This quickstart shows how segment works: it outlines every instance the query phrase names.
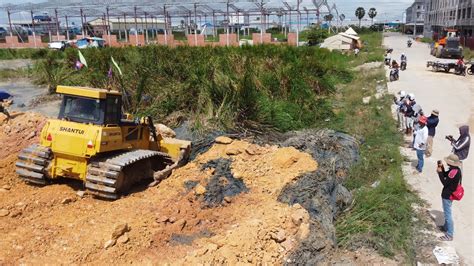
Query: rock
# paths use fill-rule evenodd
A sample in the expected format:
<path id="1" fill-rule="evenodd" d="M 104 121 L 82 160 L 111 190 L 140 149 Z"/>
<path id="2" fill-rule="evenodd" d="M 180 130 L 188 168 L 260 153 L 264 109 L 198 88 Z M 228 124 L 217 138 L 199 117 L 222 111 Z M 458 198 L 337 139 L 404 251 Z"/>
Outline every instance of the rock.
<path id="1" fill-rule="evenodd" d="M 9 211 L 5 209 L 1 209 L 0 212 L 0 217 L 4 217 L 9 215 L 10 212 Z"/>
<path id="2" fill-rule="evenodd" d="M 157 124 L 156 127 L 159 132 L 160 132 L 163 137 L 170 138 L 174 138 L 176 137 L 176 133 L 170 128 L 165 125 L 161 124 Z"/>
<path id="3" fill-rule="evenodd" d="M 15 210 L 11 212 L 10 215 L 12 218 L 15 218 L 22 215 L 22 211 L 20 210 Z"/>
<path id="4" fill-rule="evenodd" d="M 215 139 L 215 143 L 227 145 L 228 144 L 230 144 L 234 141 L 231 138 L 223 136 L 220 136 Z"/>
<path id="5" fill-rule="evenodd" d="M 159 223 L 165 223 L 169 221 L 169 218 L 166 216 L 162 216 L 160 217 L 159 217 L 155 220 Z"/>
<path id="6" fill-rule="evenodd" d="M 238 149 L 234 148 L 228 148 L 230 149 L 226 149 L 226 154 L 229 155 L 237 155 L 241 153 L 242 152 Z"/>
<path id="7" fill-rule="evenodd" d="M 128 234 L 126 233 L 124 234 L 117 239 L 117 243 L 122 244 L 124 244 L 128 242 L 129 240 Z"/>
<path id="8" fill-rule="evenodd" d="M 362 100 L 363 104 L 370 104 L 371 98 L 371 96 L 367 96 L 369 97 L 364 97 Z"/>
<path id="9" fill-rule="evenodd" d="M 309 216 L 306 210 L 301 208 L 292 213 L 291 217 L 292 221 L 296 226 L 300 226 L 301 223 L 306 222 L 309 218 Z"/>
<path id="10" fill-rule="evenodd" d="M 289 251 L 293 249 L 295 245 L 292 243 L 294 242 L 289 239 L 288 239 L 284 241 L 280 244 L 286 251 Z"/>
<path id="11" fill-rule="evenodd" d="M 33 131 L 29 134 L 28 135 L 26 138 L 28 140 L 34 138 L 36 136 L 36 132 L 34 131 Z"/>
<path id="12" fill-rule="evenodd" d="M 10 190 L 11 188 L 11 186 L 7 185 L 3 185 L 2 188 L 6 190 Z"/>
<path id="13" fill-rule="evenodd" d="M 226 197 L 225 195 L 224 200 L 226 203 L 231 203 L 232 202 L 232 198 L 227 196 Z"/>
<path id="14" fill-rule="evenodd" d="M 259 154 L 258 150 L 254 147 L 252 146 L 248 146 L 245 150 L 247 154 L 252 155 L 254 155 Z"/>
<path id="15" fill-rule="evenodd" d="M 187 223 L 188 222 L 184 219 L 181 219 L 175 222 L 176 226 L 179 230 L 183 230 Z"/>
<path id="16" fill-rule="evenodd" d="M 130 228 L 127 223 L 123 223 L 125 224 L 120 224 L 116 225 L 112 234 L 111 239 L 116 240 L 125 233 L 130 231 Z"/>
<path id="17" fill-rule="evenodd" d="M 377 100 L 381 99 L 384 95 L 381 93 L 379 92 L 374 95 L 374 96 Z"/>
<path id="18" fill-rule="evenodd" d="M 82 190 L 78 191 L 77 190 L 76 195 L 79 196 L 81 198 L 83 198 L 85 194 L 85 191 L 80 191 Z"/>
<path id="19" fill-rule="evenodd" d="M 4 193 L 8 192 L 8 190 L 1 188 L 0 189 L 0 193 Z"/>
<path id="20" fill-rule="evenodd" d="M 214 244 L 215 243 L 211 243 L 206 246 L 207 252 L 212 252 L 217 250 L 218 249 L 218 245 Z"/>
<path id="21" fill-rule="evenodd" d="M 278 243 L 281 243 L 285 241 L 286 239 L 286 234 L 284 230 L 280 229 L 276 232 L 272 233 L 270 237 Z"/>
<path id="22" fill-rule="evenodd" d="M 168 221 L 171 223 L 177 222 L 175 221 L 177 220 L 176 217 L 172 216 L 173 217 L 169 217 Z"/>
<path id="23" fill-rule="evenodd" d="M 373 188 L 375 188 L 379 186 L 380 182 L 379 180 L 375 181 L 371 186 Z"/>
<path id="24" fill-rule="evenodd" d="M 75 199 L 71 198 L 70 199 L 69 197 L 64 199 L 60 202 L 63 204 L 67 204 L 71 203 L 75 201 Z"/>
<path id="25" fill-rule="evenodd" d="M 111 239 L 107 241 L 104 245 L 104 249 L 107 249 L 114 246 L 116 244 L 116 240 L 115 239 Z"/>
<path id="26" fill-rule="evenodd" d="M 305 239 L 309 236 L 310 232 L 310 227 L 309 223 L 303 223 L 298 227 L 297 237 L 300 241 Z"/>
<path id="27" fill-rule="evenodd" d="M 195 187 L 195 191 L 196 195 L 202 195 L 206 193 L 206 188 L 200 184 L 199 184 Z"/>

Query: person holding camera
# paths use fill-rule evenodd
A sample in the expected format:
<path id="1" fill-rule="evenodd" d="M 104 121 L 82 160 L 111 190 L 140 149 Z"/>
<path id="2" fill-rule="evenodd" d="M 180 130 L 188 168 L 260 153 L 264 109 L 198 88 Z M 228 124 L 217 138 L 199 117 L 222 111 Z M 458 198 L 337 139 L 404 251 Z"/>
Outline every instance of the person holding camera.
<path id="1" fill-rule="evenodd" d="M 460 135 L 456 141 L 451 135 L 445 137 L 451 142 L 451 144 L 453 148 L 453 153 L 458 156 L 458 157 L 461 162 L 462 163 L 463 160 L 467 159 L 469 153 L 470 145 L 470 140 L 469 127 L 468 125 L 464 125 L 459 128 L 459 131 Z M 462 168 L 462 164 L 461 165 L 461 169 Z"/>
<path id="2" fill-rule="evenodd" d="M 419 119 L 418 123 L 419 125 L 419 129 L 414 133 L 415 135 L 414 144 L 413 142 L 413 147 L 416 151 L 418 162 L 416 168 L 416 170 L 414 174 L 422 173 L 422 171 L 424 164 L 424 155 L 426 148 L 427 141 L 428 135 L 428 130 L 426 126 L 427 122 L 427 118 L 425 116 L 421 116 Z"/>
<path id="3" fill-rule="evenodd" d="M 452 241 L 454 234 L 454 226 L 451 208 L 453 200 L 452 195 L 456 190 L 458 185 L 460 182 L 462 177 L 462 173 L 460 168 L 461 162 L 458 156 L 453 153 L 444 159 L 449 167 L 448 171 L 446 171 L 442 162 L 438 160 L 438 165 L 437 170 L 439 178 L 443 186 L 442 193 L 441 192 L 443 210 L 444 216 L 444 225 L 438 227 L 441 231 L 446 232 L 444 236 L 440 237 L 440 240 L 445 241 Z"/>

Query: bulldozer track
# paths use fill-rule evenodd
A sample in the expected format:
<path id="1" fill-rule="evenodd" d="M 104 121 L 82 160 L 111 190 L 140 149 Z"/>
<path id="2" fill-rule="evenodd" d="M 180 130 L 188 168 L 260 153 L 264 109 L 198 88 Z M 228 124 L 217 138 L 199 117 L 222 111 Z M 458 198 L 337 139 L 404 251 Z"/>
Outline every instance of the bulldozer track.
<path id="1" fill-rule="evenodd" d="M 121 187 L 123 180 L 119 180 L 119 178 L 127 178 L 123 172 L 126 169 L 141 161 L 154 158 L 159 158 L 164 162 L 172 163 L 171 157 L 167 154 L 162 152 L 147 150 L 134 150 L 114 155 L 113 157 L 96 159 L 91 160 L 88 169 L 86 177 L 85 186 L 88 192 L 89 193 L 97 197 L 114 200 L 119 198 L 123 188 Z M 145 171 L 148 169 L 131 169 L 135 171 Z"/>
<path id="2" fill-rule="evenodd" d="M 16 167 L 16 172 L 20 178 L 27 182 L 39 185 L 45 185 L 49 182 L 46 177 L 46 170 L 51 160 L 51 148 L 41 146 L 37 144 L 33 144 L 22 150 L 18 155 L 18 160 L 15 165 Z"/>

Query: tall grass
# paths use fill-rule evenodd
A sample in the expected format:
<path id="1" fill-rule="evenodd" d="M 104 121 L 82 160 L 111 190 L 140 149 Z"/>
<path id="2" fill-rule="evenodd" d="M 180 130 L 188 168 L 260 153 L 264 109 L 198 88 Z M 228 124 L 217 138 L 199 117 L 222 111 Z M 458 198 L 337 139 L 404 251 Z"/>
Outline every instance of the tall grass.
<path id="1" fill-rule="evenodd" d="M 54 54 L 48 54 L 45 59 L 39 61 L 37 71 L 38 82 L 53 86 L 58 84 L 116 88 L 126 90 L 131 104 L 130 111 L 141 114 L 151 115 L 159 119 L 163 119 L 177 111 L 184 113 L 199 125 L 210 128 L 233 128 L 237 124 L 251 121 L 283 131 L 308 127 L 334 115 L 329 107 L 328 97 L 335 89 L 336 84 L 350 81 L 352 77 L 351 72 L 347 70 L 347 56 L 326 50 L 311 47 L 299 48 L 284 46 L 258 46 L 238 48 L 226 47 L 185 47 L 171 48 L 159 46 L 91 49 L 82 51 L 90 67 L 75 72 L 72 67 L 77 59 L 77 50 L 67 50 L 59 61 Z M 111 65 L 111 55 L 117 61 L 124 74 L 122 78 L 116 71 L 112 79 L 107 77 L 107 72 Z"/>

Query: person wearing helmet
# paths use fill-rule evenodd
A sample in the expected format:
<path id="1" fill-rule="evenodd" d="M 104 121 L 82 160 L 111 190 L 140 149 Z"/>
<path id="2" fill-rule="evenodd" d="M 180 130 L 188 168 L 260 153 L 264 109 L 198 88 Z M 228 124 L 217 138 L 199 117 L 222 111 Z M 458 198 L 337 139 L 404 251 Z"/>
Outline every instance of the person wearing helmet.
<path id="1" fill-rule="evenodd" d="M 416 170 L 414 174 L 422 173 L 423 168 L 424 164 L 424 156 L 427 144 L 428 134 L 428 130 L 426 126 L 427 122 L 427 118 L 425 116 L 421 116 L 418 121 L 419 125 L 419 129 L 413 134 L 415 134 L 414 147 L 416 151 L 418 162 L 416 168 Z"/>
<path id="2" fill-rule="evenodd" d="M 404 52 L 403 54 L 402 52 L 400 61 L 403 62 L 407 62 L 407 57 Z"/>
<path id="3" fill-rule="evenodd" d="M 416 115 L 416 113 L 413 107 L 416 105 L 414 94 L 410 93 L 407 97 L 405 101 L 405 108 L 406 128 L 406 134 L 410 136 L 413 132 L 414 124 L 414 119 Z"/>
<path id="4" fill-rule="evenodd" d="M 396 106 L 397 117 L 398 119 L 398 123 L 400 131 L 405 130 L 406 128 L 406 120 L 403 107 L 407 95 L 405 91 L 401 91 L 398 93 L 398 97 L 395 96 L 394 98 L 394 102 Z"/>

